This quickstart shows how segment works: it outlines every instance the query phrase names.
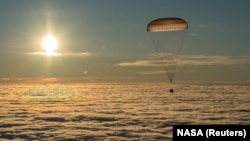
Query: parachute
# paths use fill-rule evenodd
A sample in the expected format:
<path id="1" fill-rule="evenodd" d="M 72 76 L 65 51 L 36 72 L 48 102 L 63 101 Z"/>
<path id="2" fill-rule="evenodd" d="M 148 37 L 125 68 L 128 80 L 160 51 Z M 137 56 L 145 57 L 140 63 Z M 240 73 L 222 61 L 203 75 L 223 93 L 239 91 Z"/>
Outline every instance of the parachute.
<path id="1" fill-rule="evenodd" d="M 151 21 L 147 26 L 147 31 L 150 32 L 157 32 L 168 31 L 183 30 L 188 29 L 188 25 L 186 21 L 180 18 L 177 18 L 174 17 L 170 18 L 162 18 Z"/>
<path id="2" fill-rule="evenodd" d="M 175 17 L 169 17 L 165 18 L 161 18 L 150 21 L 147 26 L 147 31 L 149 34 L 153 43 L 156 52 L 155 57 L 158 60 L 154 63 L 160 64 L 164 69 L 169 80 L 170 84 L 172 84 L 177 65 L 179 58 L 180 53 L 182 49 L 186 31 L 188 28 L 188 24 L 184 19 Z M 170 89 L 170 92 L 173 92 L 173 89 Z"/>

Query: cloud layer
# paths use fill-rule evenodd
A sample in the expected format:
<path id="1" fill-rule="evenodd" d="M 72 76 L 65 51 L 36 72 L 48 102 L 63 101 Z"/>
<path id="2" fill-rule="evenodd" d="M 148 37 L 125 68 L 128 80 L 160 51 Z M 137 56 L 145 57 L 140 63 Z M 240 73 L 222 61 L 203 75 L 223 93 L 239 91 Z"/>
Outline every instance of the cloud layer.
<path id="1" fill-rule="evenodd" d="M 189 82 L 185 84 L 177 84 L 173 87 L 176 90 L 174 95 L 169 94 L 169 86 L 164 83 L 99 83 L 78 84 L 74 85 L 56 84 L 44 85 L 26 84 L 0 85 L 0 90 L 1 94 L 0 101 L 0 140 L 50 140 L 55 141 L 108 140 L 112 140 L 116 141 L 125 140 L 157 140 L 172 141 L 172 125 L 181 124 L 249 124 L 249 87 L 236 84 L 235 85 L 224 83 L 220 85 L 211 83 L 207 84 L 197 84 Z"/>

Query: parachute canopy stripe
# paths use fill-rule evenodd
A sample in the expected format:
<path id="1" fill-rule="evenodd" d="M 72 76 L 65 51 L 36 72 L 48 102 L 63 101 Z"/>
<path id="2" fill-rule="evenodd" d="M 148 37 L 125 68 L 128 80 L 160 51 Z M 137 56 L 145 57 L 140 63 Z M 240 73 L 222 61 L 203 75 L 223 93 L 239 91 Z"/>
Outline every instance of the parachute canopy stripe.
<path id="1" fill-rule="evenodd" d="M 147 31 L 150 32 L 157 32 L 166 31 L 183 30 L 188 29 L 188 23 L 184 20 L 180 18 L 170 17 L 172 18 L 162 18 L 156 19 L 150 22 L 147 26 Z"/>

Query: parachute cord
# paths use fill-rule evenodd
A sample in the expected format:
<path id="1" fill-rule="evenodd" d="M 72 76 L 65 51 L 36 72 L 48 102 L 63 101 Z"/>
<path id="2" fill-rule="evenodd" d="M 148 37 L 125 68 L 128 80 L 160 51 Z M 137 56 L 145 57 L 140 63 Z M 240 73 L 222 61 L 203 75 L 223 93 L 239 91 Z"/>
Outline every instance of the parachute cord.
<path id="1" fill-rule="evenodd" d="M 176 59 L 173 70 L 171 73 L 172 73 L 172 75 L 168 72 L 166 67 L 162 67 L 165 69 L 166 73 L 166 74 L 168 77 L 171 85 L 173 85 L 173 80 L 175 73 L 175 72 L 177 68 L 178 62 L 180 58 L 180 54 L 183 48 L 185 38 L 186 38 L 187 31 L 186 30 L 182 36 L 182 41 L 180 47 L 180 48 L 177 52 Z M 149 33 L 150 38 L 153 44 L 155 51 L 158 51 L 158 49 L 157 49 L 155 40 L 153 40 L 153 38 L 151 34 Z"/>
<path id="2" fill-rule="evenodd" d="M 187 32 L 185 30 L 185 34 L 184 32 L 182 39 L 181 46 L 177 54 L 177 56 L 175 64 L 173 70 L 172 78 L 170 78 L 170 76 L 167 72 L 167 74 L 168 75 L 171 85 L 175 74 L 175 72 L 177 68 L 178 62 L 180 58 L 180 54 L 183 48 L 184 42 L 184 41 L 186 37 Z"/>
<path id="3" fill-rule="evenodd" d="M 155 51 L 157 51 L 157 49 L 155 41 L 154 41 L 152 36 L 149 32 L 150 39 L 153 44 Z"/>

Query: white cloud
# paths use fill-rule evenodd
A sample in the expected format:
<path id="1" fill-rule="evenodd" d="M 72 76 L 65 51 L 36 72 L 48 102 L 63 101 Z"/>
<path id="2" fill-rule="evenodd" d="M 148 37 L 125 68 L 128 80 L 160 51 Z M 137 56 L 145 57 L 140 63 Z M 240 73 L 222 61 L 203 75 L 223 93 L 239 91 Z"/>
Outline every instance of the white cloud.
<path id="1" fill-rule="evenodd" d="M 197 65 L 227 65 L 246 64 L 250 64 L 250 56 L 216 56 L 198 55 L 185 55 L 181 56 L 179 61 L 178 62 L 178 66 Z M 114 66 L 131 67 L 149 67 L 162 66 L 163 62 L 165 66 L 166 65 L 171 65 L 175 62 L 171 61 L 163 61 L 151 60 L 147 59 L 149 60 L 139 60 L 132 62 L 122 62 L 114 65 Z"/>
<path id="2" fill-rule="evenodd" d="M 8 81 L 12 79 L 5 77 L 4 78 L 0 78 L 0 81 Z"/>
<path id="3" fill-rule="evenodd" d="M 113 65 L 116 66 L 121 66 L 125 67 L 129 66 L 133 66 L 137 67 L 142 66 L 160 66 L 155 63 L 157 61 L 149 60 L 137 60 L 139 61 L 131 62 L 124 62 L 117 64 Z"/>
<path id="4" fill-rule="evenodd" d="M 91 53 L 87 52 L 84 52 L 80 53 L 65 53 L 61 55 L 74 56 L 91 56 Z"/>
<path id="5" fill-rule="evenodd" d="M 144 75 L 149 75 L 162 74 L 166 74 L 166 71 L 162 70 L 156 70 L 154 71 L 147 71 L 141 72 L 137 72 L 137 74 Z"/>
<path id="6" fill-rule="evenodd" d="M 32 53 L 26 53 L 29 54 L 37 55 L 52 56 L 91 56 L 91 53 L 87 52 L 75 53 L 65 53 L 51 52 L 52 53 L 44 52 L 34 52 Z"/>
<path id="7" fill-rule="evenodd" d="M 199 35 L 196 33 L 191 33 L 190 35 L 193 37 L 197 37 Z"/>
<path id="8" fill-rule="evenodd" d="M 86 70 L 84 70 L 83 73 L 85 75 L 89 72 Z"/>
<path id="9" fill-rule="evenodd" d="M 188 56 L 182 56 L 180 62 L 179 60 L 178 65 L 228 65 L 245 64 L 250 64 L 250 56 L 215 56 L 197 55 L 190 55 Z"/>
<path id="10" fill-rule="evenodd" d="M 163 70 L 156 70 L 146 71 L 136 72 L 136 74 L 145 75 L 160 75 L 168 73 L 166 71 L 162 69 Z M 185 72 L 188 72 L 193 73 L 198 71 L 195 70 L 185 70 Z M 176 70 L 173 72 L 182 72 L 180 70 Z"/>
<path id="11" fill-rule="evenodd" d="M 34 53 L 29 53 L 27 54 L 37 55 L 50 56 L 58 56 L 62 54 L 55 52 L 32 52 Z"/>

